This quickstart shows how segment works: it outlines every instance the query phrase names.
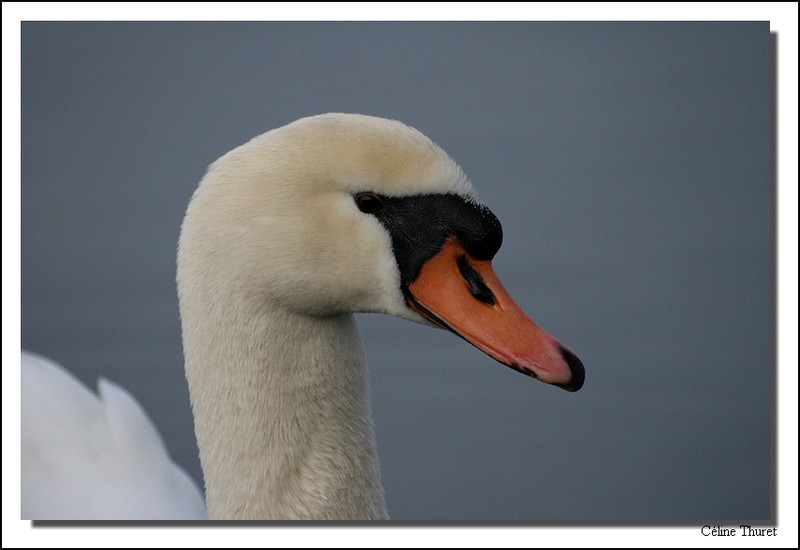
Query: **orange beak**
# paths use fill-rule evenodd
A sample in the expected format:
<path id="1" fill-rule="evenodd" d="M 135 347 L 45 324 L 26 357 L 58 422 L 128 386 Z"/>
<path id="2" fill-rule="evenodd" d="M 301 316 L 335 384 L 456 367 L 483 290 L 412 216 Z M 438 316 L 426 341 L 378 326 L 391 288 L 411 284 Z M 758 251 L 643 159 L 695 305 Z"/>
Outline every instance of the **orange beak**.
<path id="1" fill-rule="evenodd" d="M 575 355 L 531 320 L 513 300 L 504 288 L 495 274 L 489 260 L 477 261 L 470 257 L 456 238 L 452 236 L 437 254 L 425 262 L 415 280 L 408 285 L 408 303 L 411 308 L 432 322 L 453 332 L 501 363 L 530 376 L 570 391 L 577 391 L 582 387 L 585 375 L 582 363 Z"/>

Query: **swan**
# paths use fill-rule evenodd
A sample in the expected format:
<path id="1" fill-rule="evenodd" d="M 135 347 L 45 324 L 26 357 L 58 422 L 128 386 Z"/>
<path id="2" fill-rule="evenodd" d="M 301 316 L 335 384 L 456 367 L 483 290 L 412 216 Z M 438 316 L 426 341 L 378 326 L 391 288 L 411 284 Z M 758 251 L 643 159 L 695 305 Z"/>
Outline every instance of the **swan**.
<path id="1" fill-rule="evenodd" d="M 205 500 L 209 519 L 385 520 L 387 516 L 371 417 L 367 368 L 353 312 L 385 313 L 453 332 L 494 359 L 522 373 L 573 392 L 584 383 L 584 368 L 578 357 L 533 322 L 514 302 L 493 271 L 491 263 L 503 240 L 500 222 L 480 200 L 463 171 L 443 150 L 418 131 L 398 121 L 353 114 L 331 113 L 301 119 L 256 137 L 219 158 L 209 168 L 189 202 L 178 243 L 177 281 L 185 366 L 205 487 Z M 171 462 L 167 484 L 181 488 L 185 498 L 193 492 Z M 101 381 L 101 397 L 125 401 L 123 392 Z M 28 457 L 23 453 L 23 502 Z"/>

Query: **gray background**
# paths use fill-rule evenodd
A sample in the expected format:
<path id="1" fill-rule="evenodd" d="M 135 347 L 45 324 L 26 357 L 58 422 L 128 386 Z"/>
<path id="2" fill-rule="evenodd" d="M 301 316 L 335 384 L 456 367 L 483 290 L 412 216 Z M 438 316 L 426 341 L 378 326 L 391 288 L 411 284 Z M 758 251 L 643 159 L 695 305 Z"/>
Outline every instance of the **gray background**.
<path id="1" fill-rule="evenodd" d="M 100 374 L 129 388 L 151 414 L 175 459 L 200 480 L 182 359 L 174 277 L 175 244 L 186 203 L 209 162 L 253 136 L 306 115 L 332 111 L 357 112 L 400 119 L 436 140 L 460 164 L 504 226 L 505 240 L 494 267 L 522 308 L 584 360 L 588 378 L 583 390 L 573 395 L 535 382 L 501 366 L 450 334 L 379 315 L 358 316 L 369 360 L 379 450 L 390 515 L 403 520 L 594 520 L 635 522 L 766 519 L 772 514 L 770 441 L 774 375 L 771 120 L 772 91 L 769 23 L 23 23 L 22 282 L 22 346 L 57 359 L 93 387 Z"/>

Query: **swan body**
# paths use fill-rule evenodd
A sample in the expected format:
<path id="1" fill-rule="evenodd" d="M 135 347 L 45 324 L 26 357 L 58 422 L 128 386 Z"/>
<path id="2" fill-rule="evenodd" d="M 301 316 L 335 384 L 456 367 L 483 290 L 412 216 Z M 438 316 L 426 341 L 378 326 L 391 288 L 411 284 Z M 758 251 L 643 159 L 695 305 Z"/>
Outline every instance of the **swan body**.
<path id="1" fill-rule="evenodd" d="M 62 367 L 43 357 L 23 351 L 21 384 L 22 396 L 22 519 L 68 520 L 73 519 L 135 520 L 170 519 L 174 520 L 207 519 L 202 493 L 185 471 L 172 462 L 154 425 L 137 401 L 124 389 L 104 379 L 99 380 L 98 394 L 93 393 Z"/>
<path id="2" fill-rule="evenodd" d="M 186 370 L 210 519 L 386 519 L 387 515 L 371 418 L 367 369 L 353 312 L 378 312 L 448 329 L 504 364 L 543 381 L 575 392 L 583 383 L 583 367 L 578 358 L 541 329 L 516 306 L 490 267 L 502 240 L 501 224 L 479 199 L 461 169 L 427 137 L 400 122 L 359 115 L 331 114 L 305 118 L 252 139 L 214 162 L 189 202 L 179 241 L 177 279 Z"/>

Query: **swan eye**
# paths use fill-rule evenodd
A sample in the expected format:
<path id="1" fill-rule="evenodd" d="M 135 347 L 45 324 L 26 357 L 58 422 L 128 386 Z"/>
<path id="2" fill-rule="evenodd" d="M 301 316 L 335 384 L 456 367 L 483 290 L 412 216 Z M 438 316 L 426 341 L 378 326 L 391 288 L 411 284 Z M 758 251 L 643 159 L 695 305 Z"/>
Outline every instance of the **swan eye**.
<path id="1" fill-rule="evenodd" d="M 360 193 L 355 196 L 355 201 L 360 211 L 369 214 L 373 214 L 378 212 L 384 208 L 384 204 L 380 197 L 372 193 Z"/>

